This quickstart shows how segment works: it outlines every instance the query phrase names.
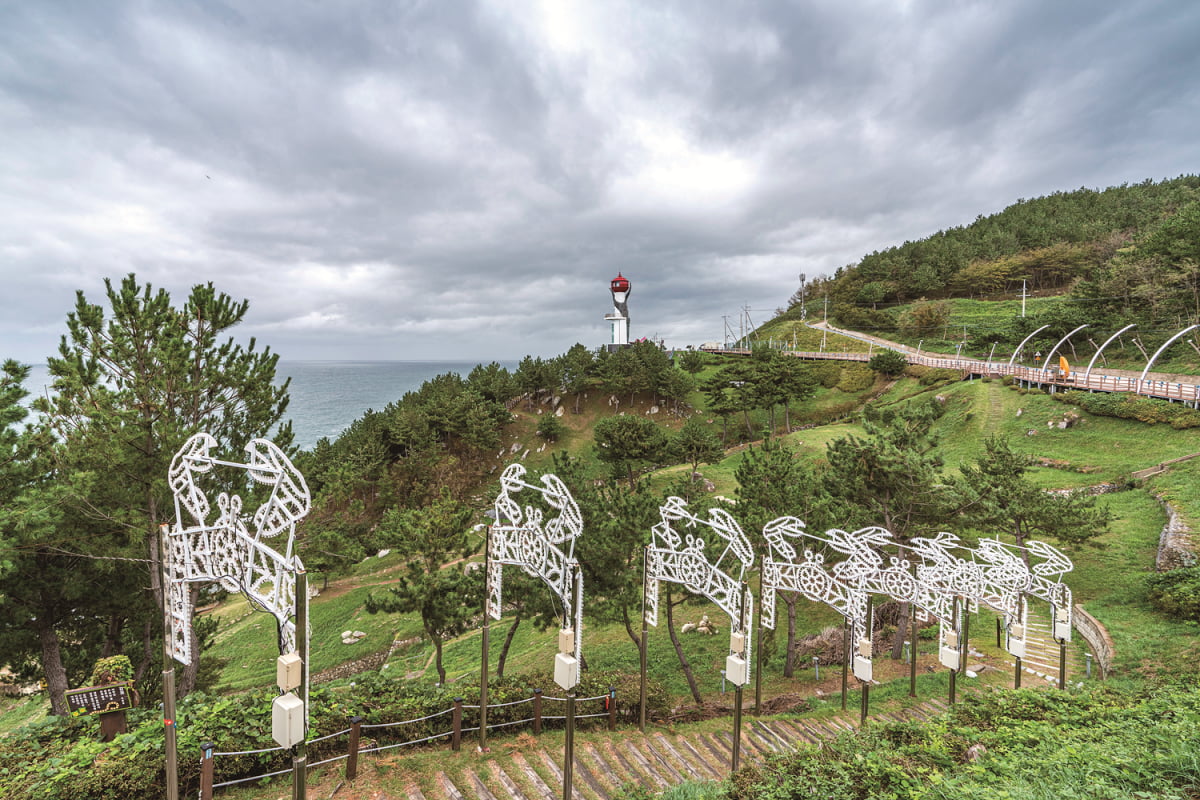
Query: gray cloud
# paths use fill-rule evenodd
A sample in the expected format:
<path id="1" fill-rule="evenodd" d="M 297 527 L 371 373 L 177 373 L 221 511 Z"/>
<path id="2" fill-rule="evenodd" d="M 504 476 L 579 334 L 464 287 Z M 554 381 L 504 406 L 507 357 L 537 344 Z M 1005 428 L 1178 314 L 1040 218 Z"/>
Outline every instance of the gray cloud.
<path id="1" fill-rule="evenodd" d="M 723 316 L 748 304 L 761 322 L 795 290 L 797 273 L 825 274 L 870 252 L 996 211 L 1023 196 L 1196 172 L 1200 102 L 1200 7 L 1178 3 L 810 3 L 364 2 L 340 3 L 25 3 L 0 9 L 0 260 L 0 354 L 37 362 L 54 349 L 77 288 L 98 300 L 103 279 L 131 272 L 181 295 L 205 280 L 252 304 L 244 331 L 288 358 L 514 358 L 606 342 L 607 281 L 619 270 L 633 281 L 633 334 L 660 334 L 674 346 L 721 338 Z"/>

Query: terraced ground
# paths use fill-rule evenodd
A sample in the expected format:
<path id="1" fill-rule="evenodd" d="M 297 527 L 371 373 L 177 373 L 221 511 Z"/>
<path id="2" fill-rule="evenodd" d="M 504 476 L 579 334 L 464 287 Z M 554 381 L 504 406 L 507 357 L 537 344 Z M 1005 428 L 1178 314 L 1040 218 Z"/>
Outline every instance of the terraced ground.
<path id="1" fill-rule="evenodd" d="M 593 800 L 607 800 L 624 787 L 633 784 L 655 792 L 689 780 L 720 780 L 730 775 L 733 741 L 732 730 L 685 734 L 650 731 L 645 735 L 635 730 L 579 735 L 576 742 L 573 796 Z M 554 800 L 563 796 L 562 751 L 540 748 L 530 751 L 513 751 L 509 757 L 481 759 L 478 753 L 447 753 L 443 768 L 408 783 L 404 792 L 416 800 Z M 794 749 L 798 743 L 813 743 L 858 726 L 858 713 L 848 712 L 821 720 L 781 717 L 760 718 L 744 717 L 741 741 L 742 763 L 756 763 L 770 754 Z M 928 719 L 947 708 L 941 701 L 931 700 L 902 712 L 872 715 L 874 719 Z M 380 793 L 373 796 L 373 800 L 391 797 Z"/>

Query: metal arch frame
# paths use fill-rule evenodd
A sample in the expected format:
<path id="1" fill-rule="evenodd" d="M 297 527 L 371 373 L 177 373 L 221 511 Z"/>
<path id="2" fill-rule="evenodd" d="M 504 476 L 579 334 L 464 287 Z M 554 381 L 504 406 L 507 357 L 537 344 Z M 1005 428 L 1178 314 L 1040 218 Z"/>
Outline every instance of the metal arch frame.
<path id="1" fill-rule="evenodd" d="M 1041 368 L 1043 375 L 1047 372 L 1047 366 L 1060 347 L 1076 333 L 1090 326 L 1086 324 L 1077 327 L 1061 339 L 1057 343 L 1047 356 Z"/>
<path id="2" fill-rule="evenodd" d="M 1009 366 L 1012 366 L 1026 344 L 1035 336 L 1043 330 L 1044 330 L 1050 326 L 1046 324 L 1034 331 L 1025 338 L 1018 346 L 1011 357 L 1010 356 Z"/>
<path id="3" fill-rule="evenodd" d="M 1137 394 L 1141 393 L 1142 386 L 1151 368 L 1160 355 L 1173 343 L 1187 333 L 1195 329 L 1200 328 L 1200 323 L 1196 323 L 1178 332 L 1164 343 L 1154 354 L 1147 363 L 1139 379 L 1137 390 Z"/>
<path id="4" fill-rule="evenodd" d="M 191 663 L 192 638 L 190 622 L 193 610 L 187 583 L 218 582 L 227 590 L 244 594 L 252 605 L 270 612 L 277 620 L 280 653 L 296 650 L 296 576 L 305 570 L 294 550 L 296 525 L 311 509 L 311 497 L 303 477 L 279 447 L 264 439 L 253 439 L 246 447 L 248 463 L 223 461 L 208 454 L 218 443 L 209 433 L 198 433 L 191 437 L 173 458 L 167 475 L 174 499 L 176 523 L 164 528 L 164 565 L 169 655 L 184 665 Z M 249 518 L 243 513 L 241 496 L 221 493 L 215 501 L 220 515 L 209 523 L 212 506 L 196 478 L 210 472 L 215 465 L 244 470 L 252 481 L 271 486 L 271 496 Z M 287 532 L 282 553 L 263 542 Z M 184 526 L 185 512 L 195 523 Z M 255 527 L 253 535 L 247 530 L 247 520 Z"/>
<path id="5" fill-rule="evenodd" d="M 1089 376 L 1095 363 L 1105 348 L 1113 341 L 1117 339 L 1120 335 L 1129 330 L 1136 327 L 1136 323 L 1125 326 L 1110 336 L 1100 347 L 1093 356 L 1089 363 L 1084 375 L 1085 383 Z"/>

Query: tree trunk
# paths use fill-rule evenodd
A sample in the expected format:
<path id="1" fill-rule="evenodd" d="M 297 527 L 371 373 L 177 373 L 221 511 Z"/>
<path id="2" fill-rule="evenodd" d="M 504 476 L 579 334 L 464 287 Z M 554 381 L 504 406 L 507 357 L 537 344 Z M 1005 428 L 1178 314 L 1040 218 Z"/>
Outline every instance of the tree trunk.
<path id="1" fill-rule="evenodd" d="M 199 598 L 200 588 L 196 583 L 188 587 L 192 610 L 192 616 L 186 621 L 189 628 L 190 652 L 190 663 L 183 666 L 182 672 L 177 687 L 177 697 L 182 698 L 187 696 L 195 690 L 200 660 L 200 643 L 195 633 L 194 616 L 194 610 Z M 297 636 L 301 636 L 301 632 L 297 631 Z"/>
<path id="2" fill-rule="evenodd" d="M 673 645 L 693 698 L 698 705 L 703 706 L 703 701 L 690 665 L 684 653 L 673 623 L 673 604 L 669 589 L 666 593 L 666 605 L 667 625 L 669 636 Z"/>
<path id="3" fill-rule="evenodd" d="M 51 704 L 51 714 L 66 717 L 69 713 L 65 698 L 65 692 L 68 688 L 66 673 L 61 658 L 60 642 L 51 620 L 51 614 L 41 614 L 34 624 L 41 646 L 43 672 L 47 683 L 47 689 Z"/>
<path id="4" fill-rule="evenodd" d="M 511 645 L 518 627 L 522 619 L 521 615 L 516 615 L 512 624 L 509 628 L 499 655 L 496 674 L 498 678 L 503 678 L 506 661 L 509 651 Z"/>
<path id="5" fill-rule="evenodd" d="M 108 630 L 104 644 L 102 647 L 100 657 L 107 658 L 119 653 L 121 649 L 121 635 L 126 619 L 123 615 L 117 614 L 110 615 Z"/>
<path id="6" fill-rule="evenodd" d="M 795 668 L 796 610 L 798 594 L 794 592 L 784 593 L 784 600 L 787 607 L 787 620 L 788 624 L 785 656 L 784 677 L 793 679 Z"/>
<path id="7" fill-rule="evenodd" d="M 446 682 L 446 675 L 443 663 L 443 643 L 440 637 L 431 634 L 435 649 L 435 665 L 439 678 L 439 685 L 445 686 Z"/>
<path id="8" fill-rule="evenodd" d="M 749 437 L 753 437 L 753 429 L 748 414 L 748 410 L 744 410 L 743 413 L 746 426 Z"/>
<path id="9" fill-rule="evenodd" d="M 135 672 L 134 680 L 140 682 L 148 672 L 151 665 L 154 659 L 153 636 L 153 623 L 148 617 L 144 624 L 143 633 L 143 649 L 142 658 Z"/>
<path id="10" fill-rule="evenodd" d="M 903 646 L 904 638 L 909 628 L 912 610 L 908 602 L 900 603 L 900 610 L 897 625 L 896 633 L 891 655 L 892 660 L 899 660 L 903 658 Z"/>
<path id="11" fill-rule="evenodd" d="M 641 643 L 640 632 L 635 632 L 629 613 L 629 608 L 627 604 L 622 604 L 621 611 L 623 625 L 628 636 L 634 645 L 635 649 L 640 653 Z"/>

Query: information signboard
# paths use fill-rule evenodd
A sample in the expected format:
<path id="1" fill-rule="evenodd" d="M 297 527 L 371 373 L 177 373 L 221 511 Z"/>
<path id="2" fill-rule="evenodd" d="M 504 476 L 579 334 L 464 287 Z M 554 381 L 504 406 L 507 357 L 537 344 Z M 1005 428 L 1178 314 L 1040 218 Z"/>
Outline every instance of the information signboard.
<path id="1" fill-rule="evenodd" d="M 72 716 L 85 716 L 91 714 L 103 714 L 133 708 L 132 680 L 102 686 L 86 687 L 65 691 L 68 707 Z"/>

